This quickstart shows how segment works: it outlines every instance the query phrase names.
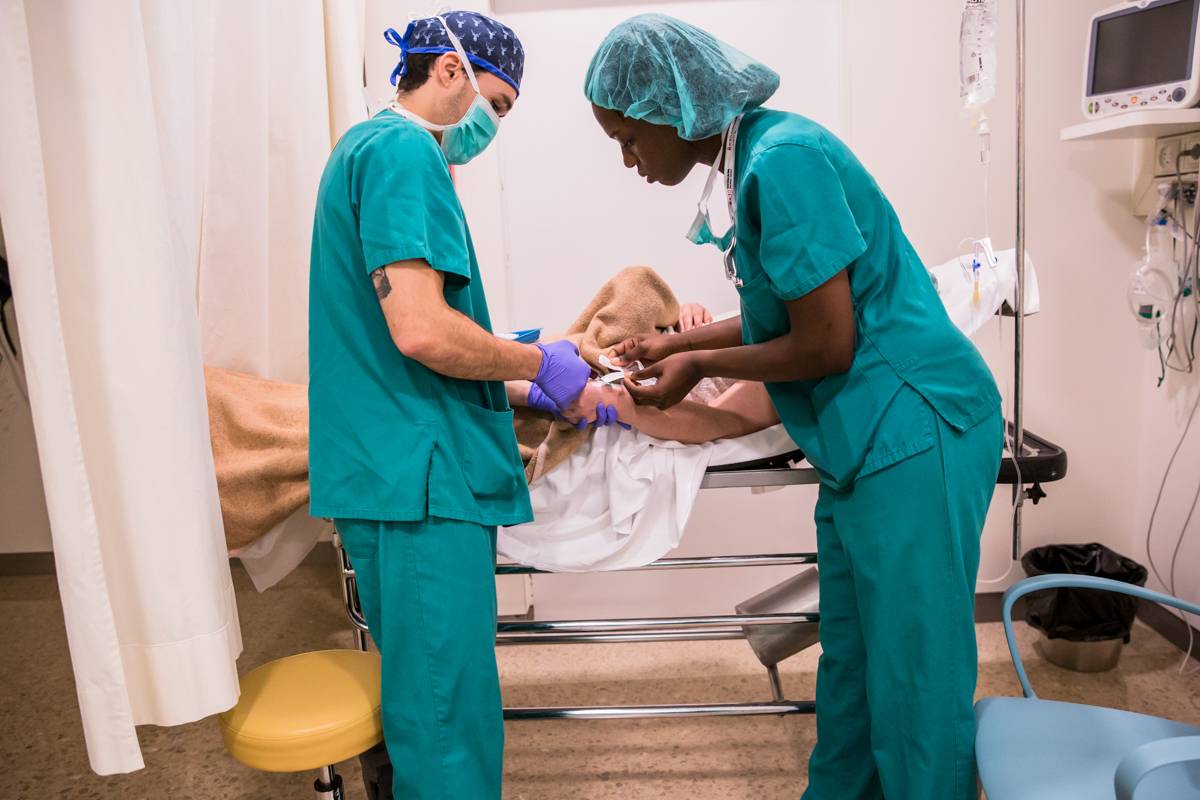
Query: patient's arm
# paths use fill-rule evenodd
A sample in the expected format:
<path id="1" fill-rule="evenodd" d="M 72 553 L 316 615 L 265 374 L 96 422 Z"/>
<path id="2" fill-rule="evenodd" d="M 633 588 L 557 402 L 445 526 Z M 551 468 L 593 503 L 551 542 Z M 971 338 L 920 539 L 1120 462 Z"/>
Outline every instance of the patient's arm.
<path id="1" fill-rule="evenodd" d="M 606 387 L 596 381 L 587 385 L 576 406 L 568 411 L 568 416 L 595 418 L 595 405 L 602 402 L 616 406 L 620 420 L 655 438 L 694 444 L 741 436 L 769 427 L 780 421 L 763 384 L 755 382 L 740 382 L 729 389 L 710 405 L 685 400 L 665 411 L 649 406 L 637 405 L 624 386 Z"/>
<path id="2" fill-rule="evenodd" d="M 506 381 L 505 385 L 506 393 L 510 406 L 514 408 L 521 407 L 529 407 L 529 395 L 532 384 L 528 381 Z M 596 404 L 594 402 L 590 405 L 585 407 L 577 404 L 563 413 L 562 418 L 573 424 L 577 424 L 584 420 L 589 425 L 596 422 L 597 416 Z"/>
<path id="3" fill-rule="evenodd" d="M 526 407 L 529 405 L 528 400 L 531 383 L 530 381 L 510 381 L 505 381 L 505 389 L 508 400 L 511 407 Z"/>

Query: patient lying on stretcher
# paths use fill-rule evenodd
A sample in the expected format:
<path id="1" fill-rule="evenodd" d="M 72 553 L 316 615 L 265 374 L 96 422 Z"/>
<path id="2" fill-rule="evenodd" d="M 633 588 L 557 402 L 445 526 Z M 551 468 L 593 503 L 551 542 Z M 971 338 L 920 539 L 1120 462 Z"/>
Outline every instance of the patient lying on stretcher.
<path id="1" fill-rule="evenodd" d="M 610 386 L 599 380 L 590 382 L 575 405 L 562 411 L 566 422 L 556 427 L 566 440 L 540 447 L 526 464 L 534 522 L 498 529 L 497 552 L 512 561 L 555 572 L 577 572 L 633 568 L 654 561 L 680 545 L 693 504 L 714 454 L 718 451 L 717 440 L 739 438 L 778 425 L 779 419 L 762 382 L 704 380 L 682 402 L 665 410 L 638 404 L 620 381 Z M 583 338 L 585 357 L 600 373 L 613 373 L 627 350 L 610 334 Z M 577 429 L 570 423 L 596 420 L 598 405 L 615 407 L 620 421 L 636 429 L 632 434 L 613 425 L 595 430 Z M 677 308 L 671 298 L 670 315 L 680 313 L 680 330 L 688 329 L 694 307 Z M 519 406 L 527 399 L 528 384 L 509 386 L 510 403 Z M 700 325 L 712 319 L 700 308 Z M 661 279 L 642 273 L 650 283 Z M 529 411 L 518 409 L 518 419 Z"/>
<path id="2" fill-rule="evenodd" d="M 763 383 L 747 381 L 705 382 L 687 399 L 667 410 L 637 404 L 621 383 L 606 384 L 599 380 L 591 380 L 574 406 L 564 411 L 564 417 L 571 421 L 582 420 L 590 424 L 596 422 L 598 406 L 605 405 L 615 408 L 619 421 L 657 439 L 675 441 L 685 444 L 699 444 L 747 435 L 778 424 L 780 420 Z M 678 331 L 683 331 L 711 321 L 711 317 L 703 307 L 692 304 L 682 306 Z M 515 406 L 526 406 L 529 387 L 528 382 L 517 382 L 509 386 L 510 402 Z"/>

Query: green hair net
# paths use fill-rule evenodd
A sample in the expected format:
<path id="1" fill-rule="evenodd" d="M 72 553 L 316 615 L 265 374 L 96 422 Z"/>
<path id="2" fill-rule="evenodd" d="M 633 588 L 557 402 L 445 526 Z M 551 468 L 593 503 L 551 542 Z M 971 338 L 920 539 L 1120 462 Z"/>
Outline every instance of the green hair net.
<path id="1" fill-rule="evenodd" d="M 777 89 L 780 77 L 772 70 L 697 27 L 663 14 L 643 14 L 631 18 L 617 25 L 602 42 L 592 60 L 585 79 L 584 94 L 595 105 L 654 124 L 673 126 L 684 140 L 697 141 L 722 132 L 738 115 L 763 104 Z"/>

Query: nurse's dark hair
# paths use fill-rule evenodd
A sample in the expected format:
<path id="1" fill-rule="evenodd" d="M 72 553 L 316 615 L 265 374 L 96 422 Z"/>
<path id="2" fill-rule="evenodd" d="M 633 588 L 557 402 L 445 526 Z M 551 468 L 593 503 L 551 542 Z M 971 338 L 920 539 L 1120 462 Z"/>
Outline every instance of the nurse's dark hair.
<path id="1" fill-rule="evenodd" d="M 409 53 L 407 57 L 405 75 L 398 79 L 397 88 L 398 93 L 406 93 L 416 90 L 426 83 L 433 68 L 435 61 L 443 54 L 439 53 Z"/>

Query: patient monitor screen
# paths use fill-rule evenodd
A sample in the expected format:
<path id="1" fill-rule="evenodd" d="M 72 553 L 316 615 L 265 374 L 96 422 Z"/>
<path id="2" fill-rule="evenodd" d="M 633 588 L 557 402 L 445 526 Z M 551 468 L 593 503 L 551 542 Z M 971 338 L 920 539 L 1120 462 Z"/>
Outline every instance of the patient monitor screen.
<path id="1" fill-rule="evenodd" d="M 1178 0 L 1148 9 L 1122 13 L 1097 20 L 1092 55 L 1092 80 L 1089 94 L 1093 96 L 1190 79 L 1194 8 L 1198 0 Z"/>

